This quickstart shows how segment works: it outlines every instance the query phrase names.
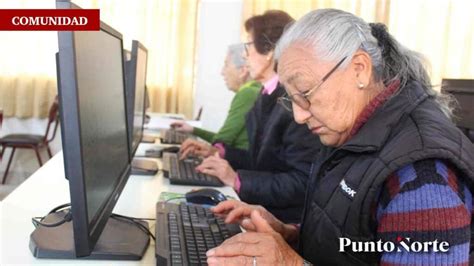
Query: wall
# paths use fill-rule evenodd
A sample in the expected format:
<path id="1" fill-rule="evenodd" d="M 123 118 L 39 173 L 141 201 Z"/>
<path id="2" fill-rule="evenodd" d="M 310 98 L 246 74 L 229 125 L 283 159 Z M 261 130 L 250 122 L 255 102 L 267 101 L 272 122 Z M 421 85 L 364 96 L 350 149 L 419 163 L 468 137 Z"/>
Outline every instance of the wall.
<path id="1" fill-rule="evenodd" d="M 221 126 L 226 116 L 232 98 L 234 94 L 227 89 L 220 73 L 224 62 L 227 50 L 227 46 L 234 43 L 240 42 L 240 36 L 242 9 L 242 0 L 216 1 L 218 0 L 201 0 L 201 4 L 198 25 L 198 38 L 195 87 L 194 114 L 202 106 L 203 112 L 201 116 L 203 127 L 210 130 L 217 131 Z"/>

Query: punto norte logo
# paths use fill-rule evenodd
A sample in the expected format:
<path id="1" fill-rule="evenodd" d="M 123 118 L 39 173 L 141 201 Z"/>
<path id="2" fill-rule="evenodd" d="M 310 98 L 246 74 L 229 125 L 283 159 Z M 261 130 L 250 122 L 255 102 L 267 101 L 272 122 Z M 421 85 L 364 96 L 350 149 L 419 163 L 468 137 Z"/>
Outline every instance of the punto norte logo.
<path id="1" fill-rule="evenodd" d="M 384 241 L 380 240 L 376 241 L 352 241 L 351 239 L 343 237 L 339 238 L 339 252 L 345 252 L 349 250 L 353 252 L 410 252 L 418 253 L 423 252 L 433 252 L 437 253 L 439 252 L 444 253 L 449 251 L 449 243 L 445 241 L 439 241 L 436 239 L 432 241 L 426 241 L 422 242 L 418 241 L 411 241 L 411 237 L 403 238 L 399 236 L 395 241 Z"/>

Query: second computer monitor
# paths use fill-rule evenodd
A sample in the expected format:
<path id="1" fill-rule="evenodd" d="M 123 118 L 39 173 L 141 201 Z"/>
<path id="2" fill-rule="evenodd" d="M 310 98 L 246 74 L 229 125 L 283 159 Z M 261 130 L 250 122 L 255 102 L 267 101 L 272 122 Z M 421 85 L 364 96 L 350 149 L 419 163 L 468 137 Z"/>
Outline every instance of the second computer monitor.
<path id="1" fill-rule="evenodd" d="M 148 50 L 138 41 L 134 40 L 132 43 L 132 48 L 130 58 L 126 65 L 127 95 L 127 108 L 131 148 L 132 156 L 134 155 L 137 149 L 143 135 L 143 127 L 145 119 L 145 104 L 147 59 Z"/>

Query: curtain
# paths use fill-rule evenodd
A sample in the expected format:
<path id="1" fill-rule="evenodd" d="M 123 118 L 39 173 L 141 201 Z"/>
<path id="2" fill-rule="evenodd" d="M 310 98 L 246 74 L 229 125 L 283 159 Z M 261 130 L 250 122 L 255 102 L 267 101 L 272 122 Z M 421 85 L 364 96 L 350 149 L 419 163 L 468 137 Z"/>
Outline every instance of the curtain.
<path id="1" fill-rule="evenodd" d="M 42 117 L 46 116 L 49 108 L 52 103 L 57 92 L 56 83 L 55 53 L 57 50 L 57 36 L 56 32 L 26 32 L 0 31 L 0 109 L 4 109 L 4 116 L 16 116 L 22 118 L 33 117 Z M 1 0 L 0 3 L 0 8 L 5 9 L 9 8 L 13 9 L 20 8 L 54 8 L 56 2 L 52 1 Z"/>
<path id="2" fill-rule="evenodd" d="M 319 0 L 244 0 L 243 15 L 244 21 L 253 15 L 260 14 L 269 9 L 282 9 L 297 19 L 311 10 L 322 8 L 335 8 L 345 10 L 361 17 L 368 22 L 381 22 L 387 25 L 390 33 L 403 45 L 422 54 L 428 59 L 432 82 L 435 85 L 440 85 L 443 78 L 459 78 L 474 79 L 474 20 L 472 14 L 474 7 L 474 0 L 447 0 L 443 1 L 421 0 Z"/>
<path id="3" fill-rule="evenodd" d="M 137 1 L 121 0 L 74 0 L 73 2 L 83 8 L 100 8 L 100 19 L 123 34 L 124 40 L 124 49 L 131 50 L 131 41 L 137 39 L 148 49 L 147 86 L 150 95 L 151 111 L 156 112 L 163 112 L 184 113 L 188 118 L 192 116 L 192 106 L 193 96 L 197 17 L 199 0 L 141 0 Z M 58 48 L 57 43 L 57 32 L 0 32 L 0 59 L 0 109 L 4 109 L 5 116 L 30 117 L 44 117 L 57 92 L 56 85 L 56 71 L 54 55 Z M 1 0 L 0 8 L 55 8 L 55 0 Z"/>

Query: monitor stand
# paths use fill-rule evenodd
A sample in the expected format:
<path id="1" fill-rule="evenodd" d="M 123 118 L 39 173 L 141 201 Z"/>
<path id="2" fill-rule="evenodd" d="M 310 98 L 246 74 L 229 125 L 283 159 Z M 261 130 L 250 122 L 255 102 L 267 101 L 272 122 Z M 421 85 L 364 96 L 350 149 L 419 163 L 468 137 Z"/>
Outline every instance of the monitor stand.
<path id="1" fill-rule="evenodd" d="M 143 158 L 133 158 L 132 163 L 131 175 L 146 175 L 153 176 L 157 174 L 159 169 L 158 168 L 157 162 L 154 160 L 147 159 Z"/>
<path id="2" fill-rule="evenodd" d="M 152 135 L 145 135 L 144 133 L 141 139 L 141 142 L 144 143 L 155 143 L 155 140 L 158 138 Z"/>
<path id="3" fill-rule="evenodd" d="M 56 227 L 50 227 L 38 226 L 30 236 L 30 240 L 29 247 L 34 257 L 38 258 L 57 259 L 117 260 L 140 260 L 144 254 L 149 245 L 149 236 L 137 227 L 139 226 L 127 221 L 109 218 L 103 231 L 90 255 L 83 257 L 76 257 L 74 245 L 73 222 L 70 221 Z M 50 214 L 41 222 L 51 224 L 62 220 L 66 212 L 64 211 Z M 148 223 L 140 221 L 144 226 L 148 227 Z"/>
<path id="4" fill-rule="evenodd" d="M 144 156 L 147 158 L 160 158 L 162 157 L 163 149 L 162 147 L 154 147 L 156 148 L 151 148 L 146 150 Z"/>

